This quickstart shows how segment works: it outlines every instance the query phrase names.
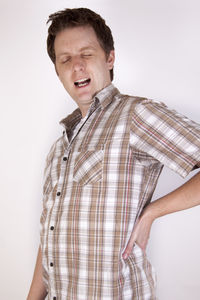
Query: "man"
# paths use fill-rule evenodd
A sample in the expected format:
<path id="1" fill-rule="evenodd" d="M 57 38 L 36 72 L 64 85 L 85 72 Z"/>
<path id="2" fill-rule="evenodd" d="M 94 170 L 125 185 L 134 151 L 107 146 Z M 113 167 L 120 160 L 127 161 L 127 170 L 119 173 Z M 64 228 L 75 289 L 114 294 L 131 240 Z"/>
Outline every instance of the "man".
<path id="1" fill-rule="evenodd" d="M 148 300 L 156 299 L 155 290 L 155 277 L 154 272 L 146 256 L 145 251 L 152 223 L 157 218 L 166 214 L 192 207 L 200 204 L 200 177 L 199 173 L 177 190 L 151 203 L 150 202 L 159 176 L 164 164 L 184 177 L 193 169 L 200 166 L 200 126 L 169 109 L 163 104 L 142 98 L 123 95 L 112 85 L 114 58 L 114 45 L 111 31 L 100 16 L 88 9 L 79 9 L 68 9 L 51 15 L 47 43 L 48 53 L 55 66 L 56 72 L 64 87 L 77 104 L 79 108 L 61 122 L 65 129 L 63 136 L 54 143 L 47 158 L 45 174 L 43 209 L 41 220 L 41 239 L 35 271 L 29 294 L 28 300 L 44 299 L 47 294 L 49 299 L 91 300 L 96 299 Z"/>

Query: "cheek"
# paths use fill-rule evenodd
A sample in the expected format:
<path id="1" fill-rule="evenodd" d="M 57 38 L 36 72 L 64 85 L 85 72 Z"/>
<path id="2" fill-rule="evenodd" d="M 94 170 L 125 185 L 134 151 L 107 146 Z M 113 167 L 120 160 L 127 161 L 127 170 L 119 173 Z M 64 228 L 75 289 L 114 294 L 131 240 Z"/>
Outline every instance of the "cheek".
<path id="1" fill-rule="evenodd" d="M 106 67 L 104 63 L 101 62 L 99 63 L 95 66 L 94 75 L 95 76 L 100 80 L 103 80 L 104 76 L 105 78 L 106 72 Z"/>
<path id="2" fill-rule="evenodd" d="M 64 71 L 63 71 L 59 74 L 59 78 L 62 83 L 66 86 L 67 85 L 69 85 L 69 77 L 68 72 Z"/>

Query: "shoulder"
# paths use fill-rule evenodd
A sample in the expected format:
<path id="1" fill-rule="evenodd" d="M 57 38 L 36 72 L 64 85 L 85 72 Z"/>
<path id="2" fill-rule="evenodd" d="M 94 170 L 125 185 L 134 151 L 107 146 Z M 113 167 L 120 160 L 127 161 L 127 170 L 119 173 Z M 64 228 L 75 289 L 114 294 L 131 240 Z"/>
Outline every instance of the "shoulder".
<path id="1" fill-rule="evenodd" d="M 158 111 L 167 113 L 168 112 L 173 112 L 173 110 L 168 109 L 167 105 L 165 103 L 151 99 L 143 97 L 138 96 L 126 95 L 122 94 L 121 97 L 121 101 L 124 101 L 127 107 L 128 106 L 130 109 L 130 113 L 134 114 L 132 115 L 137 115 L 141 116 L 147 114 L 147 113 L 156 114 L 158 113 Z"/>
<path id="2" fill-rule="evenodd" d="M 142 106 L 146 107 L 150 106 L 161 107 L 166 107 L 168 106 L 164 103 L 163 102 L 154 100 L 146 97 L 130 95 L 126 94 L 120 94 L 115 96 L 120 97 L 121 101 L 126 101 L 127 103 L 131 103 L 135 105 L 137 107 L 142 107 Z"/>

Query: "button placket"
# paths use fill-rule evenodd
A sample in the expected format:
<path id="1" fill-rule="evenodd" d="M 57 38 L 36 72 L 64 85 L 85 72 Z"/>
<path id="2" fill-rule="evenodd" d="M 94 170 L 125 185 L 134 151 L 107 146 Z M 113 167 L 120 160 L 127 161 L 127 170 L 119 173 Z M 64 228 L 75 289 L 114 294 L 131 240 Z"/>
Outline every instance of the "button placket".
<path id="1" fill-rule="evenodd" d="M 64 174 L 65 167 L 64 166 L 61 168 L 61 172 L 60 177 L 58 183 L 58 190 L 60 190 L 61 190 L 63 182 Z M 65 164 L 66 167 L 66 162 L 68 159 L 67 155 L 66 153 L 63 157 L 63 159 L 62 159 Z M 58 198 L 61 196 L 61 192 L 59 191 L 56 193 L 56 194 Z M 52 224 L 52 226 L 51 225 L 50 229 L 52 232 L 55 228 Z M 69 154 L 70 150 L 69 152 L 68 150 L 68 156 Z"/>
<path id="2" fill-rule="evenodd" d="M 68 148 L 65 152 L 61 160 L 61 169 L 60 176 L 58 180 L 58 184 L 56 196 L 57 198 L 57 200 L 58 202 L 62 193 L 61 192 L 63 187 L 64 177 L 66 171 L 67 165 L 69 159 L 70 151 L 71 150 L 68 146 Z M 54 272 L 54 262 L 52 261 L 49 262 L 49 267 L 51 271 L 50 271 L 51 273 Z M 49 230 L 50 228 L 51 233 L 53 234 L 55 227 L 54 223 L 52 225 L 51 223 Z M 52 299 L 57 299 L 56 296 L 51 295 L 53 296 Z"/>
<path id="3" fill-rule="evenodd" d="M 60 175 L 57 182 L 57 186 L 56 201 L 59 202 L 62 195 L 63 186 L 65 175 L 66 170 L 69 158 L 70 152 L 71 151 L 70 147 L 67 147 L 61 158 L 61 166 Z M 49 262 L 49 277 L 54 276 L 55 268 L 54 269 L 56 261 L 53 261 L 54 259 L 52 246 L 49 246 L 49 255 L 51 256 L 51 260 Z M 56 223 L 53 217 L 49 226 L 49 238 L 50 240 L 53 238 L 56 228 Z M 55 300 L 58 299 L 56 295 L 56 293 L 53 293 L 51 297 L 51 299 Z M 55 205 L 53 209 L 56 209 L 57 205 Z"/>
<path id="4" fill-rule="evenodd" d="M 61 193 L 60 191 L 62 190 L 62 186 L 63 184 L 65 171 L 67 167 L 67 163 L 69 159 L 69 157 L 71 150 L 70 145 L 69 145 L 63 156 L 61 166 L 61 170 L 60 177 L 58 181 L 58 191 L 56 195 L 58 196 L 56 197 L 60 197 Z"/>

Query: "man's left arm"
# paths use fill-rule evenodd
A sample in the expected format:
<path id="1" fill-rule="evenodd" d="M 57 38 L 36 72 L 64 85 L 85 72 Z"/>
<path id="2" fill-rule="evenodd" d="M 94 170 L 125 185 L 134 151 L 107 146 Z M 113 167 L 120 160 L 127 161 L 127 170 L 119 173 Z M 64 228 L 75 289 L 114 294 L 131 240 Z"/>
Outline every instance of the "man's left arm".
<path id="1" fill-rule="evenodd" d="M 123 258 L 126 259 L 130 254 L 135 242 L 139 245 L 144 252 L 145 252 L 150 233 L 151 227 L 154 220 L 162 216 L 175 212 L 187 209 L 196 206 L 200 204 L 200 171 L 188 181 L 184 184 L 172 192 L 161 198 L 151 203 L 145 207 L 141 215 L 135 225 L 128 243 L 126 248 L 123 254 Z M 200 168 L 200 163 L 198 165 Z"/>

